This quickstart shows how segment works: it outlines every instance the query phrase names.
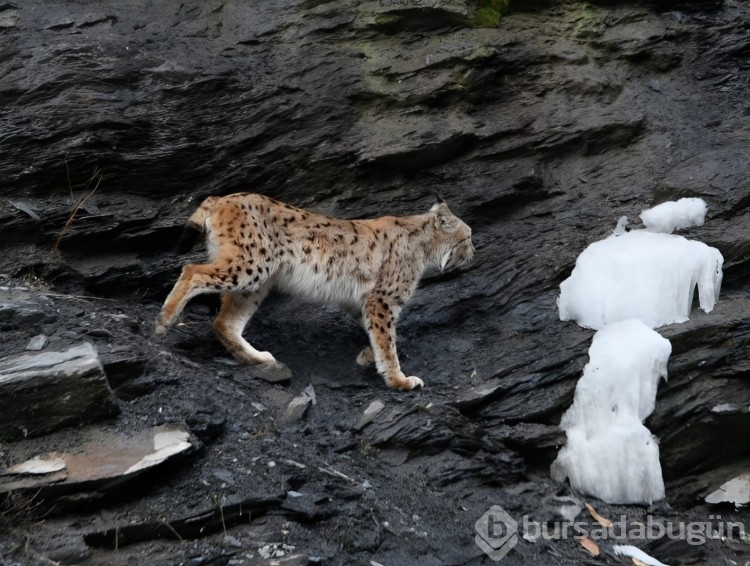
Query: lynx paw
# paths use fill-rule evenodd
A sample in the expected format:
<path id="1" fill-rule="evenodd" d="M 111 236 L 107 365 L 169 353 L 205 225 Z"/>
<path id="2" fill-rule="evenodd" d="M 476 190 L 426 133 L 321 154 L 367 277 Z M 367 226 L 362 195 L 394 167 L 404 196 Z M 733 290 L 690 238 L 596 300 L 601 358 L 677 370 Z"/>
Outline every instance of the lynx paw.
<path id="1" fill-rule="evenodd" d="M 163 324 L 157 319 L 157 320 L 154 325 L 154 334 L 157 336 L 161 336 L 165 335 L 168 329 L 168 327 Z"/>
<path id="2" fill-rule="evenodd" d="M 252 356 L 256 360 L 255 363 L 265 366 L 273 366 L 277 364 L 281 365 L 270 352 L 265 351 L 263 352 L 258 352 Z"/>
<path id="3" fill-rule="evenodd" d="M 388 384 L 390 388 L 401 390 L 411 390 L 417 387 L 424 387 L 424 382 L 419 377 L 413 376 L 405 376 L 395 379 L 389 380 Z"/>
<path id="4" fill-rule="evenodd" d="M 423 380 L 418 377 L 414 376 L 408 376 L 410 377 L 406 377 L 406 379 L 409 383 L 410 384 L 408 388 L 409 389 L 413 389 L 417 387 L 424 387 L 424 383 Z"/>

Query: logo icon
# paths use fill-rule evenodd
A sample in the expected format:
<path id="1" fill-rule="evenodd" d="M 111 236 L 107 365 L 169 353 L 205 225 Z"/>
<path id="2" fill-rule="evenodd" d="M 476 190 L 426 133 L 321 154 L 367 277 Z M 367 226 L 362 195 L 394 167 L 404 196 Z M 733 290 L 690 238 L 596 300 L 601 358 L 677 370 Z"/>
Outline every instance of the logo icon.
<path id="1" fill-rule="evenodd" d="M 519 524 L 500 506 L 494 504 L 475 524 L 476 533 L 475 542 L 493 561 L 500 561 L 518 542 L 517 529 Z"/>

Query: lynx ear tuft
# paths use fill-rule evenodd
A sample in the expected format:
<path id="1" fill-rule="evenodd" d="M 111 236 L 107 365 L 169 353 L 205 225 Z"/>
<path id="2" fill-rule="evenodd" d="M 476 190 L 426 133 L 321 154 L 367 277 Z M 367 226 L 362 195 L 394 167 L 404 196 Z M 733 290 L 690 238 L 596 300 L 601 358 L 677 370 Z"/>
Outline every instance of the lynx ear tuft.
<path id="1" fill-rule="evenodd" d="M 430 210 L 432 212 L 437 212 L 439 217 L 440 216 L 444 215 L 449 212 L 448 205 L 442 197 L 436 193 L 432 194 L 436 200 L 435 204 L 433 204 Z"/>

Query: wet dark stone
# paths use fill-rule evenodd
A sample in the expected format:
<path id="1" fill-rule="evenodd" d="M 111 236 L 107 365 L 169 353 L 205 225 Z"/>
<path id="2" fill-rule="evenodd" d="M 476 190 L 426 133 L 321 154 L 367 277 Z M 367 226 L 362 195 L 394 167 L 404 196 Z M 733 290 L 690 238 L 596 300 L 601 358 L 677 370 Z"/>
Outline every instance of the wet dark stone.
<path id="1" fill-rule="evenodd" d="M 0 330 L 7 331 L 21 328 L 41 329 L 41 325 L 54 320 L 55 316 L 50 308 L 51 302 L 39 294 L 30 294 L 26 289 L 14 289 L 0 289 Z"/>
<path id="2" fill-rule="evenodd" d="M 479 449 L 483 432 L 460 414 L 457 410 L 442 405 L 429 405 L 425 407 L 416 406 L 405 410 L 398 408 L 387 409 L 376 415 L 372 422 L 364 427 L 363 433 L 374 446 L 384 445 L 409 448 L 416 452 L 433 452 L 451 446 L 470 451 Z"/>
<path id="3" fill-rule="evenodd" d="M 193 409 L 195 411 L 186 418 L 186 422 L 192 433 L 196 435 L 201 441 L 208 443 L 212 442 L 218 438 L 224 430 L 227 418 L 225 410 L 218 407 L 209 401 L 207 401 L 204 406 Z"/>
<path id="4" fill-rule="evenodd" d="M 335 509 L 326 505 L 331 500 L 326 496 L 319 495 L 308 493 L 287 495 L 281 507 L 285 511 L 299 520 L 304 521 L 322 520 L 335 514 Z"/>
<path id="5" fill-rule="evenodd" d="M 218 530 L 227 525 L 233 525 L 239 522 L 246 522 L 251 515 L 257 517 L 266 513 L 270 509 L 278 507 L 280 500 L 276 497 L 255 497 L 217 509 L 209 509 L 190 516 L 174 520 L 167 524 L 163 522 L 148 522 L 133 524 L 116 529 L 102 532 L 92 532 L 83 538 L 89 546 L 96 548 L 110 548 L 115 549 L 119 546 L 123 546 L 143 541 L 163 538 L 172 539 L 197 538 Z"/>

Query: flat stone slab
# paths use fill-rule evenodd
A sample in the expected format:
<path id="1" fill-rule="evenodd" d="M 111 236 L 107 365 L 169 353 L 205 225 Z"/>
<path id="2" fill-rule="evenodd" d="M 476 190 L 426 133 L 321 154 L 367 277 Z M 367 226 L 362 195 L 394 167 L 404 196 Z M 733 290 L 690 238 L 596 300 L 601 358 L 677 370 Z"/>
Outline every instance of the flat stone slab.
<path id="1" fill-rule="evenodd" d="M 710 504 L 731 503 L 738 507 L 742 507 L 750 503 L 750 472 L 746 472 L 724 483 L 716 490 L 706 496 L 705 501 Z"/>
<path id="2" fill-rule="evenodd" d="M 0 494 L 21 490 L 52 488 L 64 492 L 73 492 L 81 490 L 101 492 L 138 476 L 145 471 L 155 468 L 180 455 L 185 455 L 194 449 L 188 429 L 177 425 L 165 425 L 147 430 L 133 436 L 98 430 L 93 432 L 90 439 L 81 446 L 71 447 L 67 450 L 43 453 L 9 467 L 0 476 Z"/>
<path id="3" fill-rule="evenodd" d="M 49 341 L 48 337 L 42 334 L 33 337 L 26 346 L 26 350 L 31 351 L 40 351 L 44 349 L 47 345 Z"/>
<path id="4" fill-rule="evenodd" d="M 261 379 L 269 383 L 278 383 L 288 381 L 293 378 L 293 372 L 284 364 L 278 361 L 274 363 L 249 366 L 249 374 L 253 377 Z"/>

